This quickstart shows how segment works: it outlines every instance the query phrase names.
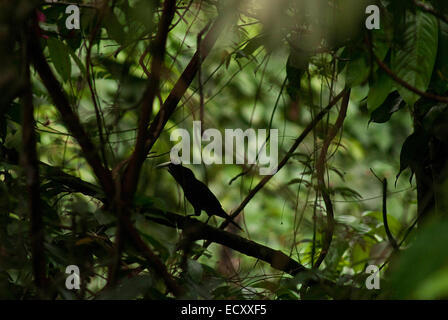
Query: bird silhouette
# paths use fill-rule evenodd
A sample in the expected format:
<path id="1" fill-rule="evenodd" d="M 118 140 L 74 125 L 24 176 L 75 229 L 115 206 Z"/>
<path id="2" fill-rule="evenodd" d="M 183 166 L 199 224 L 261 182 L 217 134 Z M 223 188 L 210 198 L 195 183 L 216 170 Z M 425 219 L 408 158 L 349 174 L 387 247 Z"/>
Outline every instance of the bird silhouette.
<path id="1" fill-rule="evenodd" d="M 194 209 L 194 215 L 199 217 L 203 209 L 209 216 L 207 223 L 211 216 L 215 215 L 223 218 L 241 230 L 244 230 L 238 225 L 232 219 L 223 209 L 219 201 L 216 197 L 205 184 L 197 179 L 196 178 L 191 170 L 179 164 L 175 164 L 170 162 L 159 165 L 158 167 L 167 167 L 169 172 L 182 188 L 186 199 L 190 202 Z"/>

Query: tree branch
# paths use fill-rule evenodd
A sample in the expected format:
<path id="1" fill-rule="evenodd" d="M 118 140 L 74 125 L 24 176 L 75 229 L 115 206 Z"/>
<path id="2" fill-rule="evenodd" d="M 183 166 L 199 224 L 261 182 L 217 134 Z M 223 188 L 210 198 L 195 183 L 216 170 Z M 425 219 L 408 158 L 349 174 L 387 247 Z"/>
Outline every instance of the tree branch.
<path id="1" fill-rule="evenodd" d="M 368 47 L 369 45 L 370 52 L 381 69 L 383 69 L 386 73 L 390 77 L 396 82 L 407 89 L 416 94 L 431 100 L 439 102 L 448 103 L 448 97 L 436 95 L 428 92 L 421 91 L 420 89 L 416 88 L 405 81 L 396 75 L 384 62 L 379 59 L 373 51 L 372 44 L 368 36 L 366 40 Z"/>
<path id="2" fill-rule="evenodd" d="M 140 210 L 140 213 L 148 220 L 173 228 L 196 230 L 201 230 L 197 235 L 192 238 L 207 240 L 226 246 L 243 254 L 248 255 L 266 262 L 276 269 L 293 275 L 310 270 L 297 262 L 280 251 L 276 250 L 246 239 L 234 234 L 210 226 L 197 220 L 189 218 L 175 213 L 169 212 L 154 208 Z M 57 168 L 42 164 L 41 171 L 54 172 L 48 179 L 52 179 L 56 177 L 57 181 L 69 187 L 75 192 L 79 192 L 96 198 L 102 200 L 100 190 L 98 187 L 61 171 Z M 157 262 L 158 258 L 146 245 L 128 219 L 123 223 L 135 246 L 137 247 L 153 266 L 157 266 L 159 275 L 165 274 L 166 279 L 173 277 L 163 271 L 163 267 Z M 321 279 L 308 284 L 319 283 L 332 288 L 348 290 L 347 296 L 353 291 L 358 291 L 355 289 L 346 287 L 342 288 L 337 287 L 333 282 Z M 171 289 L 167 286 L 172 292 L 178 292 L 177 289 Z M 339 291 L 337 297 L 341 296 Z M 145 215 L 145 213 L 150 213 L 150 215 Z M 188 232 L 190 236 L 193 233 Z M 182 294 L 182 288 L 179 289 Z"/>
<path id="3" fill-rule="evenodd" d="M 383 195 L 383 199 L 382 203 L 383 207 L 382 212 L 385 231 L 388 238 L 389 242 L 395 251 L 399 251 L 399 247 L 389 228 L 387 217 L 387 180 L 385 177 L 382 181 L 383 191 L 382 189 Z"/>
<path id="4" fill-rule="evenodd" d="M 185 241 L 200 240 L 206 240 L 217 243 L 237 251 L 245 255 L 250 256 L 268 263 L 275 269 L 289 274 L 295 276 L 301 273 L 310 272 L 310 280 L 306 281 L 306 286 L 312 286 L 319 285 L 332 297 L 347 299 L 353 297 L 361 298 L 366 292 L 353 286 L 346 286 L 337 284 L 329 280 L 320 277 L 311 270 L 305 267 L 279 250 L 276 250 L 250 240 L 241 237 L 237 235 L 208 225 L 195 219 L 189 218 L 182 215 L 153 208 L 148 208 L 147 210 L 143 209 L 142 213 L 146 212 L 151 215 L 144 215 L 145 219 L 173 228 L 182 229 L 187 235 Z"/>
<path id="5" fill-rule="evenodd" d="M 325 258 L 331 245 L 335 224 L 333 206 L 324 180 L 325 170 L 325 165 L 327 158 L 328 149 L 332 141 L 336 136 L 338 132 L 341 128 L 345 119 L 349 102 L 350 94 L 350 89 L 348 89 L 344 95 L 339 114 L 334 126 L 330 130 L 323 144 L 316 166 L 317 177 L 319 189 L 325 204 L 327 217 L 327 227 L 321 252 L 313 267 L 318 268 Z"/>
<path id="6" fill-rule="evenodd" d="M 150 52 L 152 53 L 151 62 L 151 72 L 148 85 L 143 96 L 143 101 L 140 114 L 137 132 L 137 138 L 134 151 L 131 157 L 125 172 L 123 182 L 123 193 L 124 199 L 132 199 L 137 187 L 139 174 L 147 153 L 145 150 L 145 142 L 148 136 L 148 126 L 150 117 L 152 112 L 154 99 L 159 89 L 161 71 L 165 54 L 165 49 L 170 25 L 174 16 L 176 0 L 165 0 L 163 8 L 162 16 L 159 23 L 158 30 L 155 40 L 151 45 Z"/>
<path id="7" fill-rule="evenodd" d="M 419 2 L 421 1 L 414 0 L 414 4 L 419 8 L 424 11 L 433 15 L 437 18 L 448 24 L 448 18 L 443 14 L 437 11 L 432 7 L 429 5 L 425 3 Z"/>
<path id="8" fill-rule="evenodd" d="M 89 138 L 81 124 L 79 117 L 73 111 L 60 83 L 55 77 L 43 54 L 37 38 L 33 35 L 30 42 L 30 46 L 31 56 L 33 60 L 33 64 L 42 80 L 54 103 L 61 115 L 65 125 L 69 130 L 78 142 L 84 154 L 87 161 L 92 168 L 94 172 L 105 192 L 108 198 L 113 199 L 114 190 L 114 186 L 111 174 L 108 168 L 104 168 L 102 164 L 96 148 Z"/>
<path id="9" fill-rule="evenodd" d="M 150 262 L 153 266 L 158 274 L 163 278 L 167 286 L 174 295 L 178 297 L 182 292 L 166 269 L 165 265 L 152 252 L 141 239 L 129 219 L 129 210 L 128 205 L 132 200 L 138 185 L 139 176 L 143 163 L 146 158 L 145 147 L 145 143 L 148 133 L 147 129 L 152 111 L 155 97 L 159 91 L 160 79 L 166 48 L 166 44 L 170 26 L 176 10 L 176 0 L 165 0 L 155 39 L 149 48 L 152 54 L 151 61 L 151 72 L 147 87 L 144 93 L 137 131 L 137 138 L 134 151 L 131 156 L 125 170 L 122 182 L 117 186 L 118 193 L 114 202 L 119 224 L 116 233 L 115 249 L 114 258 L 109 268 L 108 281 L 108 285 L 114 285 L 116 281 L 117 272 L 120 265 L 123 242 L 126 235 L 129 235 L 135 245 Z"/>
<path id="10" fill-rule="evenodd" d="M 282 169 L 294 153 L 298 147 L 317 124 L 346 93 L 346 90 L 344 89 L 330 102 L 326 108 L 322 110 L 302 132 L 300 136 L 296 140 L 280 163 L 279 162 L 277 173 Z M 275 175 L 267 175 L 252 189 L 246 197 L 238 207 L 231 215 L 232 219 L 236 217 L 245 207 L 256 194 L 260 190 L 264 187 L 264 185 Z M 225 228 L 229 222 L 225 221 L 221 224 L 220 229 Z"/>
<path id="11" fill-rule="evenodd" d="M 147 259 L 154 269 L 157 274 L 161 276 L 170 292 L 172 292 L 179 299 L 184 293 L 183 289 L 181 288 L 169 273 L 162 261 L 158 257 L 146 244 L 141 238 L 138 232 L 134 227 L 127 214 L 121 214 L 121 223 L 123 226 L 126 233 L 130 238 L 135 246 L 143 255 Z"/>
<path id="12" fill-rule="evenodd" d="M 296 140 L 280 163 L 279 162 L 277 173 L 281 170 L 291 157 L 294 153 L 297 148 L 317 124 L 346 93 L 346 89 L 344 89 L 335 97 L 330 102 L 327 107 L 322 110 L 302 132 L 300 136 Z M 274 175 L 266 175 L 249 193 L 246 197 L 230 216 L 233 219 L 240 214 L 245 207 L 251 200 L 255 196 L 257 192 L 261 190 L 266 184 Z M 229 222 L 226 220 L 219 225 L 219 229 L 224 229 L 228 226 Z M 211 244 L 210 240 L 204 243 L 203 247 L 206 248 Z M 195 258 L 198 259 L 199 255 Z"/>
<path id="13" fill-rule="evenodd" d="M 200 61 L 198 69 L 198 87 L 200 103 L 199 110 L 200 108 L 200 114 L 201 130 L 203 131 L 204 125 L 204 96 L 203 92 L 202 73 L 202 63 L 203 59 L 201 55 L 201 49 L 200 51 L 202 38 L 203 35 L 209 27 L 211 23 L 208 23 L 199 33 L 197 37 L 197 48 L 199 55 L 199 61 Z M 202 133 L 201 131 L 201 136 L 203 133 L 203 132 Z"/>
<path id="14" fill-rule="evenodd" d="M 108 2 L 104 1 L 100 8 L 97 12 L 96 17 L 96 23 L 89 37 L 88 44 L 86 44 L 86 56 L 85 60 L 86 68 L 86 77 L 88 85 L 91 95 L 92 102 L 94 107 L 99 136 L 100 142 L 100 148 L 103 161 L 105 167 L 108 167 L 108 163 L 106 155 L 106 142 L 103 135 L 103 124 L 104 120 L 101 110 L 100 112 L 99 100 L 97 96 L 96 92 L 94 88 L 95 81 L 95 77 L 91 75 L 93 70 L 93 66 L 91 62 L 91 52 L 94 42 L 95 37 L 96 37 L 108 8 Z M 107 135 L 107 128 L 104 128 L 105 131 Z M 109 142 L 109 138 L 108 136 L 107 142 Z"/>
<path id="15" fill-rule="evenodd" d="M 274 268 L 292 275 L 308 270 L 305 267 L 282 252 L 257 243 L 253 241 L 243 238 L 235 234 L 215 228 L 197 220 L 173 213 L 151 208 L 149 211 L 152 215 L 145 215 L 145 219 L 150 220 L 169 227 L 182 229 L 187 231 L 189 240 L 208 240 L 225 246 L 233 249 L 246 255 L 259 259 L 268 263 Z"/>
<path id="16" fill-rule="evenodd" d="M 60 168 L 51 166 L 45 163 L 39 161 L 39 171 L 43 178 L 46 179 L 57 182 L 69 188 L 73 192 L 78 192 L 88 196 L 91 196 L 103 202 L 106 202 L 104 191 L 99 187 L 91 183 L 85 181 L 75 176 L 66 173 Z M 16 150 L 7 148 L 3 146 L 0 146 L 0 156 L 2 160 L 10 164 L 14 165 L 18 165 L 18 155 Z M 60 189 L 57 191 L 63 192 L 64 190 Z"/>
<path id="17" fill-rule="evenodd" d="M 148 137 L 145 144 L 145 155 L 149 152 L 160 135 L 168 120 L 174 112 L 179 102 L 192 82 L 198 71 L 200 63 L 207 57 L 221 32 L 222 32 L 225 26 L 225 22 L 224 17 L 219 16 L 213 24 L 206 36 L 201 42 L 201 45 L 194 55 L 171 91 L 160 110 L 150 125 Z"/>
<path id="18" fill-rule="evenodd" d="M 34 109 L 31 84 L 30 79 L 29 53 L 27 52 L 28 44 L 24 42 L 25 69 L 24 80 L 25 85 L 22 97 L 22 112 L 23 116 L 22 127 L 22 132 L 23 148 L 21 157 L 21 161 L 26 173 L 27 201 L 31 224 L 30 234 L 31 238 L 32 266 L 35 284 L 37 288 L 44 291 L 47 284 L 45 256 L 44 251 L 44 236 L 43 219 L 40 202 L 38 159 L 36 147 L 35 121 L 34 116 Z"/>
<path id="19" fill-rule="evenodd" d="M 138 250 L 148 259 L 149 263 L 153 266 L 155 271 L 163 278 L 169 290 L 176 296 L 182 296 L 182 290 L 168 272 L 163 264 L 160 260 L 143 241 L 125 214 L 121 214 L 123 228 L 127 233 Z M 48 180 L 56 181 L 68 187 L 74 192 L 79 192 L 86 195 L 91 196 L 101 201 L 106 201 L 105 197 L 101 189 L 96 185 L 86 182 L 81 179 L 66 173 L 59 169 L 43 163 L 39 163 L 41 167 L 40 171 L 46 175 Z M 9 163 L 17 165 L 15 150 L 2 147 L 1 154 L 4 159 Z"/>

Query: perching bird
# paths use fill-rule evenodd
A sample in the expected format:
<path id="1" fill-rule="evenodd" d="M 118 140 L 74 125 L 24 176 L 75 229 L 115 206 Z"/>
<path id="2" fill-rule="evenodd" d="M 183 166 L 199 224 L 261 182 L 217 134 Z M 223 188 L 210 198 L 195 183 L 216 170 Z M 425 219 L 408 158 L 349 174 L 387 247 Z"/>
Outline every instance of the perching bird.
<path id="1" fill-rule="evenodd" d="M 212 215 L 215 215 L 223 218 L 234 225 L 241 230 L 243 230 L 239 225 L 235 223 L 227 213 L 223 209 L 219 201 L 216 197 L 205 184 L 195 178 L 194 173 L 189 169 L 179 164 L 175 164 L 168 162 L 160 165 L 157 167 L 168 167 L 168 171 L 182 188 L 187 199 L 192 205 L 194 209 L 194 215 L 199 216 L 203 209 L 209 216 L 209 220 Z"/>

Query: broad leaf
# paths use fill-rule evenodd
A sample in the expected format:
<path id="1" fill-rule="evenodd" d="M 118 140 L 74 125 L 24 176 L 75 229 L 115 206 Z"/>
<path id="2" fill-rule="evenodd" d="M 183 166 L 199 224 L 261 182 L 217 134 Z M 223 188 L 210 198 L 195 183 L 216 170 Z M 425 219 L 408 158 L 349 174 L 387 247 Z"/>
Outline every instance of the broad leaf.
<path id="1" fill-rule="evenodd" d="M 362 51 L 356 51 L 347 65 L 346 77 L 346 81 L 349 86 L 354 87 L 363 84 L 367 79 L 369 75 L 370 71 L 369 64 L 367 58 L 366 53 Z"/>
<path id="2" fill-rule="evenodd" d="M 407 138 L 404 143 L 400 155 L 400 170 L 397 176 L 397 180 L 400 175 L 406 168 L 410 167 L 413 172 L 416 165 L 417 167 L 424 159 L 428 153 L 428 135 L 422 130 L 418 130 L 420 131 L 416 131 Z"/>
<path id="3" fill-rule="evenodd" d="M 403 100 L 397 92 L 392 92 L 387 98 L 381 106 L 376 109 L 371 113 L 371 117 L 368 123 L 372 122 L 379 123 L 384 123 L 390 120 L 392 114 L 401 109 L 404 105 Z"/>
<path id="4" fill-rule="evenodd" d="M 441 95 L 445 95 L 448 90 L 448 35 L 448 24 L 440 20 L 439 43 L 438 52 L 435 69 L 433 75 L 433 79 L 431 84 L 432 88 L 437 94 Z"/>
<path id="5" fill-rule="evenodd" d="M 368 96 L 367 103 L 369 110 L 373 110 L 379 107 L 386 99 L 389 95 L 394 89 L 394 82 L 385 72 L 380 69 L 377 73 L 377 77 L 373 84 L 371 84 L 370 89 Z"/>
<path id="6" fill-rule="evenodd" d="M 68 47 L 61 41 L 53 38 L 49 38 L 47 43 L 49 49 L 50 57 L 56 70 L 63 80 L 65 82 L 69 80 L 71 75 L 71 70 L 70 51 Z"/>
<path id="7" fill-rule="evenodd" d="M 418 11 L 414 14 L 407 11 L 405 28 L 402 37 L 402 44 L 394 48 L 392 56 L 392 68 L 399 78 L 401 78 L 412 86 L 422 91 L 426 91 L 429 85 L 434 66 L 437 53 L 438 41 L 438 25 L 437 20 L 433 15 Z M 399 85 L 398 91 L 403 98 L 409 105 L 413 106 L 420 96 Z"/>

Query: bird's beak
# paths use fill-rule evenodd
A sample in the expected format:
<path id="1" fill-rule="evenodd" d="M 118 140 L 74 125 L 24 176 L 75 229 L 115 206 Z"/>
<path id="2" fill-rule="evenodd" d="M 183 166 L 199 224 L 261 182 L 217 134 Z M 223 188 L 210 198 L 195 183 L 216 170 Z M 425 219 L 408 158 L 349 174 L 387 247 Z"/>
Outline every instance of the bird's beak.
<path id="1" fill-rule="evenodd" d="M 169 162 L 165 162 L 160 164 L 155 167 L 157 168 L 162 168 L 167 167 L 170 163 L 171 165 L 171 161 L 167 161 Z"/>

